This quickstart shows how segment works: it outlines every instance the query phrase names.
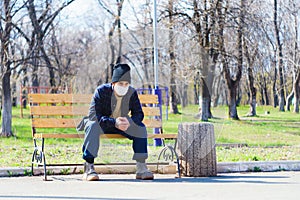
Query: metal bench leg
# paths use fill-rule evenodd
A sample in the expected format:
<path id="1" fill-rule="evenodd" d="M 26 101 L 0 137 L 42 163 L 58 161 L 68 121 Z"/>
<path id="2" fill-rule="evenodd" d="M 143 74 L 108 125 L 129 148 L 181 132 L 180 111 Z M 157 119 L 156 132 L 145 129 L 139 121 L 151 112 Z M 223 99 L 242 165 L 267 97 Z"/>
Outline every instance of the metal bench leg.
<path id="1" fill-rule="evenodd" d="M 179 179 L 181 177 L 181 173 L 179 159 L 178 154 L 176 152 L 174 147 L 175 147 L 176 147 L 177 140 L 176 139 L 175 144 L 173 148 L 173 146 L 165 146 L 161 151 L 158 157 L 157 171 L 158 171 L 159 163 L 159 162 L 161 158 L 162 157 L 164 161 L 174 161 L 172 162 L 176 163 L 177 167 L 177 171 Z"/>
<path id="2" fill-rule="evenodd" d="M 44 171 L 44 181 L 47 181 L 47 174 L 46 165 L 46 161 L 44 151 L 44 142 L 45 140 L 46 139 L 42 138 L 42 148 L 41 155 Z"/>
<path id="3" fill-rule="evenodd" d="M 38 153 L 38 148 L 36 143 L 36 139 L 34 137 L 33 141 L 34 139 L 34 151 L 32 155 L 31 170 L 31 174 L 34 175 L 34 164 L 38 162 L 37 151 Z"/>
<path id="4" fill-rule="evenodd" d="M 44 173 L 44 179 L 46 182 L 47 178 L 46 161 L 44 151 L 44 138 L 42 138 L 42 144 L 41 149 L 37 144 L 37 140 L 38 139 L 34 138 L 34 151 L 32 156 L 31 171 L 32 175 L 34 175 L 34 164 L 37 164 L 38 166 L 43 165 Z"/>
<path id="5" fill-rule="evenodd" d="M 179 159 L 179 157 L 176 151 L 177 145 L 177 138 L 175 138 L 175 141 L 173 149 L 175 153 L 176 157 L 177 170 L 178 174 L 178 178 L 181 178 L 181 169 Z"/>

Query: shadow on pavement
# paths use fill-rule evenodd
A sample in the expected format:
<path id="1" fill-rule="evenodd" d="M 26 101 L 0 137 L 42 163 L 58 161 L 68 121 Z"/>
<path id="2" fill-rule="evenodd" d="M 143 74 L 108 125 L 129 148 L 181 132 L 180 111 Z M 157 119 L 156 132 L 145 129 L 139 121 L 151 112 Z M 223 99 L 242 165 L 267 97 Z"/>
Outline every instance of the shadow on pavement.
<path id="1" fill-rule="evenodd" d="M 70 199 L 91 200 L 117 200 L 115 199 L 122 200 L 143 200 L 145 199 L 135 198 L 108 198 L 90 197 L 83 197 L 65 196 L 32 196 L 12 195 L 2 195 L 1 194 L 0 199 Z"/>
<path id="2" fill-rule="evenodd" d="M 288 176 L 265 176 L 263 175 L 237 176 L 226 175 L 222 176 L 222 175 L 214 177 L 190 177 L 174 178 L 158 177 L 153 180 L 136 180 L 133 176 L 129 176 L 124 178 L 114 177 L 115 178 L 105 177 L 107 176 L 101 177 L 101 174 L 100 176 L 100 180 L 97 182 L 145 182 L 150 183 L 148 182 L 157 183 L 242 183 L 265 184 L 288 184 L 288 182 L 284 181 L 286 179 L 291 178 Z M 62 176 L 64 177 L 52 177 L 53 181 L 82 181 L 81 178 L 69 178 L 66 176 Z M 283 181 L 278 181 L 278 179 L 282 179 Z"/>

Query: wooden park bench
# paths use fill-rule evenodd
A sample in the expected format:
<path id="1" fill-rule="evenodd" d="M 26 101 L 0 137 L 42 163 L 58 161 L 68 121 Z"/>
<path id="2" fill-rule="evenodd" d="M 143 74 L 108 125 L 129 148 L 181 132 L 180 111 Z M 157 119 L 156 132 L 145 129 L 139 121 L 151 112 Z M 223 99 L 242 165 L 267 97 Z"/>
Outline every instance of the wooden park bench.
<path id="1" fill-rule="evenodd" d="M 29 94 L 28 97 L 30 108 L 30 112 L 32 128 L 32 135 L 34 143 L 34 151 L 32 157 L 31 170 L 33 175 L 34 165 L 43 166 L 44 170 L 44 180 L 47 180 L 47 172 L 46 165 L 47 167 L 45 152 L 45 138 L 84 138 L 84 133 L 77 132 L 76 127 L 82 119 L 82 117 L 87 115 L 92 96 L 91 94 Z M 158 99 L 157 95 L 147 94 L 140 94 L 139 97 L 145 117 L 143 121 L 147 128 L 158 128 L 162 130 L 162 122 L 160 116 L 160 109 L 158 106 Z M 158 158 L 157 169 L 160 160 L 162 157 L 166 161 L 174 161 L 177 165 L 177 171 L 180 177 L 180 171 L 178 155 L 175 150 L 177 142 L 177 134 L 163 134 L 160 130 L 160 134 L 148 134 L 148 138 L 164 139 L 174 139 L 175 141 L 174 146 L 163 146 Z M 119 134 L 103 134 L 99 137 L 107 139 L 124 139 L 125 137 Z M 62 131 L 56 132 L 61 128 L 70 128 L 74 129 L 74 133 L 65 133 Z"/>

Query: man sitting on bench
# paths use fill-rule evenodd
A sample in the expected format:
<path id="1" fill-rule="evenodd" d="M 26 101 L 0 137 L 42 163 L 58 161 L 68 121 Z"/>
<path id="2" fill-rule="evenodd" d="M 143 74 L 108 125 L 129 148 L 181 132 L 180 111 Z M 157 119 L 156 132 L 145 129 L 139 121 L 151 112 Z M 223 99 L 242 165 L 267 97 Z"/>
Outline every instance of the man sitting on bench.
<path id="1" fill-rule="evenodd" d="M 142 122 L 144 116 L 136 90 L 130 86 L 131 81 L 130 68 L 127 64 L 117 64 L 113 69 L 112 83 L 108 83 L 97 87 L 94 93 L 89 110 L 89 115 L 85 125 L 85 137 L 82 149 L 83 153 L 83 159 L 86 161 L 84 165 L 84 174 L 83 179 L 88 181 L 99 180 L 99 177 L 94 169 L 94 159 L 97 155 L 99 147 L 99 135 L 105 133 L 118 133 L 132 140 L 133 141 L 132 145 L 134 153 L 133 158 L 136 162 L 137 171 L 136 172 L 136 179 L 151 180 L 154 178 L 153 173 L 149 171 L 146 165 L 146 159 L 148 158 L 147 145 L 147 131 L 145 126 Z"/>

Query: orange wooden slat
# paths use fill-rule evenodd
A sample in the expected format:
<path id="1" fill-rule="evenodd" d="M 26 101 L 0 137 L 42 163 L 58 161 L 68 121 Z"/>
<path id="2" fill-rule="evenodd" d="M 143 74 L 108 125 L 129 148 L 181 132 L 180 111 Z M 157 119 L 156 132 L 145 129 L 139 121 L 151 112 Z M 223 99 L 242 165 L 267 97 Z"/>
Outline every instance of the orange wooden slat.
<path id="1" fill-rule="evenodd" d="M 153 138 L 168 139 L 173 139 L 177 138 L 177 134 L 149 134 L 148 133 L 147 138 Z"/>
<path id="2" fill-rule="evenodd" d="M 84 138 L 85 135 L 83 134 L 70 134 L 54 133 L 36 133 L 35 135 L 34 133 L 34 138 Z"/>
<path id="3" fill-rule="evenodd" d="M 30 111 L 31 115 L 40 116 L 58 116 L 56 115 L 63 116 L 80 116 L 87 115 L 89 110 L 89 106 L 88 105 L 82 106 L 53 106 L 49 105 L 51 106 L 32 106 L 30 107 Z"/>
<path id="4" fill-rule="evenodd" d="M 81 118 L 33 118 L 32 121 L 32 126 L 35 128 L 75 128 L 79 122 L 80 122 Z M 162 123 L 160 120 L 152 119 L 144 119 L 143 122 L 148 128 L 160 128 L 162 127 Z"/>
<path id="5" fill-rule="evenodd" d="M 76 119 L 72 118 L 33 118 L 32 121 L 32 127 L 37 128 L 75 128 L 80 121 L 81 120 L 83 120 L 80 118 Z"/>
<path id="6" fill-rule="evenodd" d="M 84 138 L 84 134 L 65 134 L 55 133 L 51 134 L 47 133 L 39 133 L 34 135 L 35 138 Z M 177 134 L 149 134 L 148 133 L 147 138 L 151 138 L 151 139 L 155 138 L 166 139 L 173 139 L 177 138 Z M 122 135 L 118 134 L 101 134 L 100 137 L 104 139 L 125 139 L 126 137 Z"/>
<path id="7" fill-rule="evenodd" d="M 39 133 L 34 135 L 35 138 L 84 138 L 84 134 L 65 134 L 55 133 L 51 134 L 47 133 Z M 125 139 L 126 137 L 122 135 L 118 134 L 101 134 L 100 137 L 106 139 L 104 138 L 111 139 Z"/>
<path id="8" fill-rule="evenodd" d="M 162 126 L 162 122 L 160 120 L 154 119 L 144 119 L 143 122 L 147 128 L 161 128 Z"/>
<path id="9" fill-rule="evenodd" d="M 138 95 L 141 103 L 144 104 L 158 104 L 158 97 L 157 95 L 149 94 L 140 94 Z"/>
<path id="10" fill-rule="evenodd" d="M 168 139 L 173 139 L 177 138 L 177 134 L 149 134 L 148 133 L 147 138 L 153 138 Z M 101 138 L 112 139 L 119 139 L 126 138 L 125 136 L 118 134 L 101 134 L 100 136 Z"/>
<path id="11" fill-rule="evenodd" d="M 142 111 L 143 110 L 145 116 L 160 116 L 160 111 L 159 107 L 142 107 Z"/>
<path id="12" fill-rule="evenodd" d="M 48 105 L 50 106 L 30 106 L 30 111 L 31 115 L 86 115 L 88 114 L 89 106 L 90 105 L 82 106 L 54 106 Z M 143 111 L 145 116 L 160 116 L 160 111 L 159 107 L 142 107 Z"/>
<path id="13" fill-rule="evenodd" d="M 126 137 L 120 134 L 101 134 L 100 137 L 104 139 L 125 139 Z"/>
<path id="14" fill-rule="evenodd" d="M 30 103 L 68 103 L 66 104 L 73 103 L 89 103 L 91 102 L 92 94 L 28 94 L 28 98 Z"/>

